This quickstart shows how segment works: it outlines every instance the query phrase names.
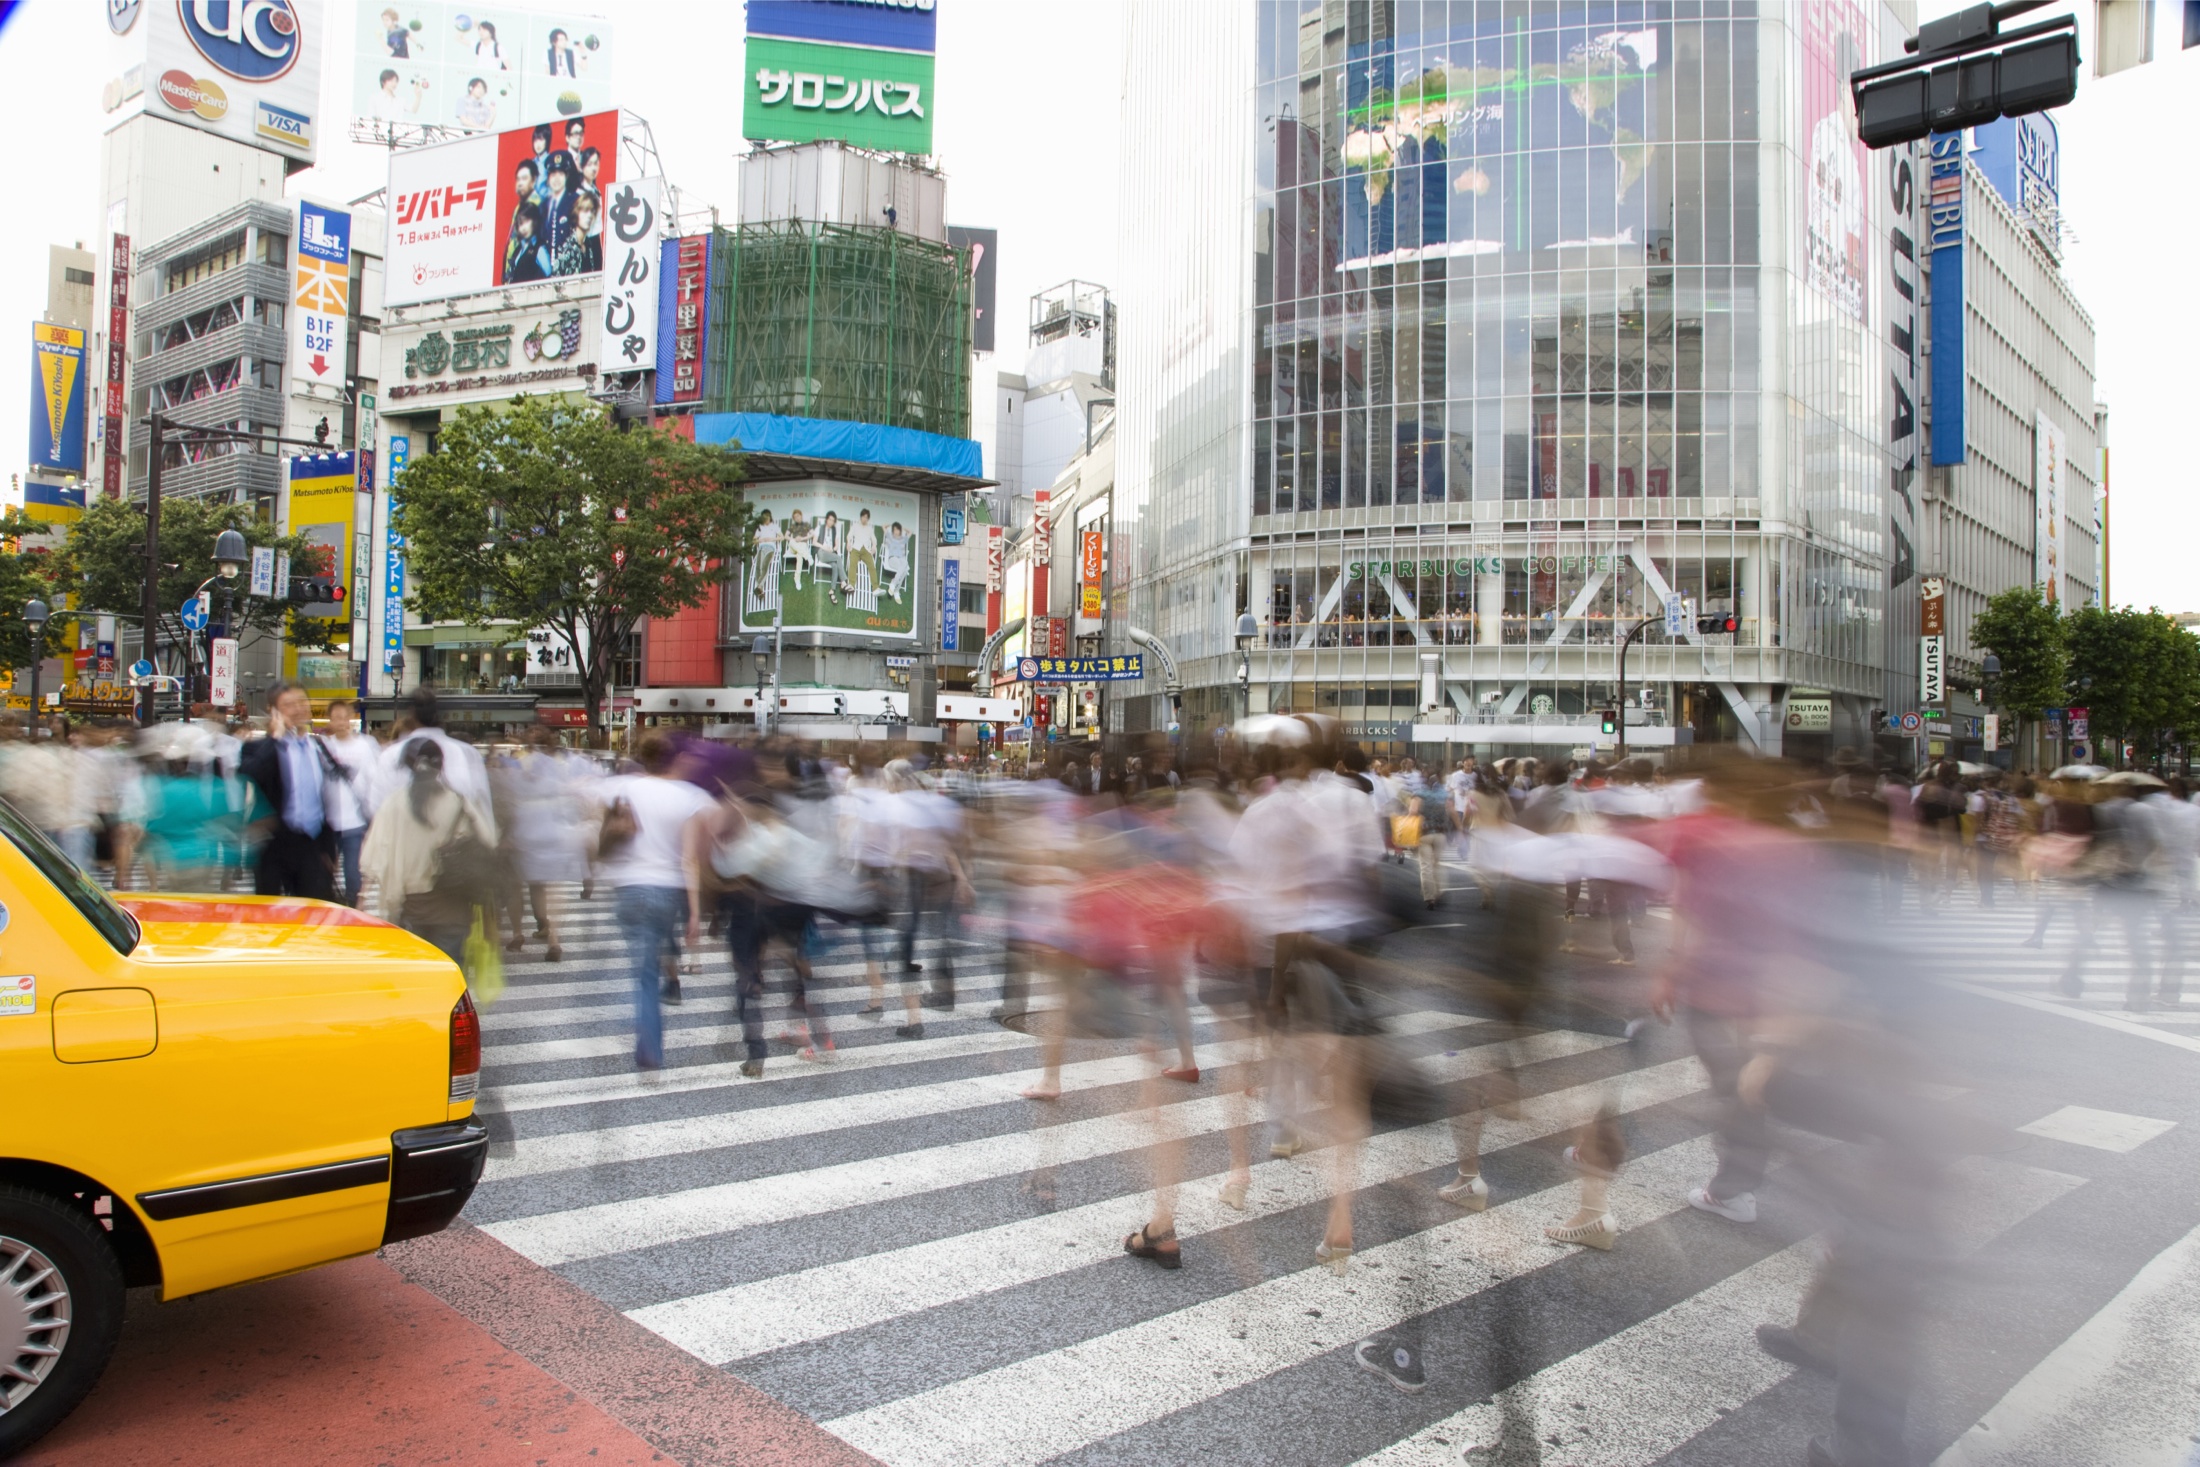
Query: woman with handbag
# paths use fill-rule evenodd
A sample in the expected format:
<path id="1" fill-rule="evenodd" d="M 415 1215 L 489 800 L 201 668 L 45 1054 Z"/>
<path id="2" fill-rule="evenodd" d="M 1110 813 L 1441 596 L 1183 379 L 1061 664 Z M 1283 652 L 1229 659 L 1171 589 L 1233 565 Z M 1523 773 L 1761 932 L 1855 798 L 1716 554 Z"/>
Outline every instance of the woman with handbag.
<path id="1" fill-rule="evenodd" d="M 435 740 L 417 739 L 405 746 L 402 766 L 408 777 L 406 787 L 383 801 L 371 823 L 361 853 L 361 870 L 375 880 L 380 914 L 430 942 L 462 965 L 477 906 L 495 901 L 494 886 L 478 890 L 485 873 L 478 852 L 489 848 L 481 832 L 495 829 L 485 814 L 447 782 L 442 745 Z"/>

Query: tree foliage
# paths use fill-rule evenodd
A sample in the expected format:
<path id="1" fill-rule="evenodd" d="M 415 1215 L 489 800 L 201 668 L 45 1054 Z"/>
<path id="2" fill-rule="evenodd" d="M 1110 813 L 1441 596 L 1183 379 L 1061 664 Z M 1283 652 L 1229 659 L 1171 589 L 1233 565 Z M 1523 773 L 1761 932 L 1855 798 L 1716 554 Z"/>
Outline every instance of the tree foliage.
<path id="1" fill-rule="evenodd" d="M 2038 719 L 2045 708 L 2062 705 L 2069 673 L 2069 654 L 2064 621 L 2056 608 L 2046 603 L 2037 584 L 2011 588 L 1990 599 L 1986 608 L 1971 624 L 1971 642 L 1998 657 L 2001 667 L 1995 702 L 2024 719 Z"/>
<path id="2" fill-rule="evenodd" d="M 214 545 L 221 530 L 237 529 L 252 548 L 264 546 L 291 557 L 293 574 L 303 575 L 315 547 L 301 534 L 282 535 L 256 517 L 250 505 L 164 496 L 160 516 L 156 641 L 172 649 L 169 670 L 179 670 L 184 661 L 180 654 L 197 636 L 182 625 L 181 606 L 215 574 Z M 78 594 L 78 608 L 114 614 L 133 623 L 142 615 L 145 576 L 145 507 L 121 500 L 94 497 L 83 516 L 70 527 L 61 570 Z M 254 635 L 284 635 L 300 650 L 319 651 L 331 648 L 338 632 L 348 633 L 348 623 L 295 618 L 287 601 L 249 596 L 247 581 L 241 577 L 232 590 L 231 635 L 241 639 Z M 220 610 L 219 582 L 212 586 L 216 616 Z"/>
<path id="3" fill-rule="evenodd" d="M 702 605 L 721 576 L 717 567 L 747 553 L 756 513 L 740 494 L 743 460 L 720 449 L 645 429 L 624 430 L 594 405 L 522 396 L 502 411 L 486 406 L 464 407 L 444 421 L 435 453 L 414 458 L 394 486 L 393 526 L 407 539 L 409 606 L 426 619 L 545 627 L 570 650 L 594 736 L 614 659 L 638 621 Z"/>
<path id="4" fill-rule="evenodd" d="M 45 600 L 53 614 L 46 627 L 38 650 L 41 660 L 64 652 L 67 615 L 63 610 L 66 582 L 56 578 L 64 562 L 56 552 L 57 540 L 49 533 L 55 527 L 29 519 L 20 510 L 0 510 L 0 669 L 28 668 L 32 660 L 32 637 L 20 612 L 30 599 Z"/>
<path id="5" fill-rule="evenodd" d="M 2085 607 L 2063 623 L 2070 650 L 2068 698 L 2071 705 L 2089 709 L 2092 737 L 2103 746 L 2129 740 L 2140 762 L 2152 762 L 2171 744 L 2189 744 L 2200 732 L 2200 642 L 2158 609 Z"/>

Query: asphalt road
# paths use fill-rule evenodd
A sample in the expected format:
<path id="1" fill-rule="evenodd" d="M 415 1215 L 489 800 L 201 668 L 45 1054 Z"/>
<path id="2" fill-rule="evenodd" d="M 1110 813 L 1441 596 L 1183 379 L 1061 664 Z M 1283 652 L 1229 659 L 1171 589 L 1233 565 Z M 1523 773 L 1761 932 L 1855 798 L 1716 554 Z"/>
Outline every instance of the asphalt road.
<path id="1" fill-rule="evenodd" d="M 1690 1209 L 1684 1197 L 1713 1167 L 1706 1083 L 1681 1031 L 1654 1024 L 1625 1040 L 1669 926 L 1657 912 L 1641 925 L 1642 965 L 1614 967 L 1602 923 L 1567 925 L 1551 1002 L 1520 1049 L 1523 1104 L 1484 1138 L 1490 1210 L 1463 1214 L 1434 1198 L 1454 1156 L 1448 1124 L 1380 1124 L 1362 1160 L 1355 1259 L 1342 1278 L 1314 1264 L 1331 1177 L 1323 1151 L 1259 1161 L 1244 1212 L 1217 1200 L 1233 1109 L 1217 1081 L 1253 1056 L 1195 1004 L 1202 1082 L 1165 1085 L 1160 1117 L 1186 1147 L 1182 1270 L 1163 1273 L 1119 1248 L 1146 1212 L 1149 1064 L 1128 1040 L 1072 1043 L 1059 1104 L 1019 1099 L 1040 1064 L 1036 1040 L 991 1022 L 1002 966 L 987 944 L 958 944 L 959 1007 L 909 1040 L 864 1017 L 860 953 L 839 946 L 816 959 L 839 1047 L 830 1064 L 807 1065 L 776 1044 L 762 1081 L 741 1078 L 725 951 L 707 944 L 669 1021 L 669 1069 L 646 1081 L 633 1073 L 622 959 L 607 900 L 564 894 L 573 919 L 558 966 L 530 947 L 484 1022 L 493 1159 L 460 1229 L 370 1258 L 177 1306 L 136 1299 L 115 1372 L 33 1462 L 221 1461 L 242 1443 L 279 1441 L 314 1461 L 857 1463 L 1599 1464 L 1797 1464 L 1832 1418 L 1832 1385 L 1758 1352 L 1754 1327 L 1792 1321 L 1830 1217 L 1810 1176 L 1826 1145 L 1791 1133 L 1749 1226 Z M 2200 1006 L 2124 1014 L 2125 939 L 2096 934 L 2080 999 L 2057 989 L 2080 927 L 2064 908 L 2034 950 L 2032 907 L 1985 911 L 1966 893 L 1867 924 L 1947 1104 L 1965 1115 L 1973 1151 L 1948 1178 L 1944 1259 L 1930 1271 L 1909 1432 L 1919 1464 L 2193 1464 L 2200 1414 Z M 1487 1009 L 1426 975 L 1493 937 L 1470 887 L 1394 943 L 1388 1042 L 1448 1099 L 1495 1060 Z M 1550 1244 L 1541 1230 L 1572 1212 L 1576 1182 L 1559 1152 L 1599 1105 L 1617 1110 L 1630 1157 L 1612 1191 L 1623 1233 L 1609 1254 Z M 1430 1384 L 1410 1397 L 1354 1368 L 1356 1340 L 1398 1326 L 1419 1330 Z"/>

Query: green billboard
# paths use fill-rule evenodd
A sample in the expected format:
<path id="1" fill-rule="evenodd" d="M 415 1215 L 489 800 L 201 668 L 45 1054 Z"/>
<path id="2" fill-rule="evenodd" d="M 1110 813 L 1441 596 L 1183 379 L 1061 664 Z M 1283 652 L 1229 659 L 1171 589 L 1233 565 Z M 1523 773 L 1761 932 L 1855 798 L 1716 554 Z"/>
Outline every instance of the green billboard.
<path id="1" fill-rule="evenodd" d="M 834 138 L 858 147 L 915 154 L 932 153 L 931 107 L 935 57 L 925 54 L 754 36 L 747 39 L 747 74 L 743 134 L 750 140 L 799 142 Z"/>

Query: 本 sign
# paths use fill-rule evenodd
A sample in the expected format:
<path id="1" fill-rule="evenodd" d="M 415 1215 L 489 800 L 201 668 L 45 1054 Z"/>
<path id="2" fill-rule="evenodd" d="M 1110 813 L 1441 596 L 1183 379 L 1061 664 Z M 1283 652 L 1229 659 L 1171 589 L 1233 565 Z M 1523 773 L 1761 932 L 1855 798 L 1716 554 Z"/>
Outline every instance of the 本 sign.
<path id="1" fill-rule="evenodd" d="M 350 213 L 301 199 L 294 215 L 294 262 L 290 349 L 291 376 L 297 381 L 344 387 L 346 380 L 346 323 L 349 309 Z"/>
<path id="2" fill-rule="evenodd" d="M 659 226 L 662 203 L 662 178 L 647 178 L 615 185 L 608 205 L 603 290 L 603 370 L 631 371 L 655 368 L 659 302 Z"/>
<path id="3" fill-rule="evenodd" d="M 1053 682 L 1088 682 L 1137 680 L 1143 678 L 1142 653 L 1097 657 L 1025 657 L 1018 662 L 1017 676 L 1020 681 Z"/>

